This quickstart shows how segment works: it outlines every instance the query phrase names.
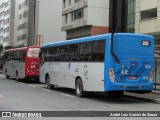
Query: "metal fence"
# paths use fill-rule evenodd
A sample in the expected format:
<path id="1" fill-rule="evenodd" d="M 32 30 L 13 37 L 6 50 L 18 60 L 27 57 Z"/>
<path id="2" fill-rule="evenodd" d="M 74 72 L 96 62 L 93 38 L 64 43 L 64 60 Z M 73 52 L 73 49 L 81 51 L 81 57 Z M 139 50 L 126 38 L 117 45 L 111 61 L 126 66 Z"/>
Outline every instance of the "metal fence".
<path id="1" fill-rule="evenodd" d="M 155 58 L 155 80 L 154 89 L 156 90 L 160 90 L 160 57 L 156 57 L 158 58 Z"/>

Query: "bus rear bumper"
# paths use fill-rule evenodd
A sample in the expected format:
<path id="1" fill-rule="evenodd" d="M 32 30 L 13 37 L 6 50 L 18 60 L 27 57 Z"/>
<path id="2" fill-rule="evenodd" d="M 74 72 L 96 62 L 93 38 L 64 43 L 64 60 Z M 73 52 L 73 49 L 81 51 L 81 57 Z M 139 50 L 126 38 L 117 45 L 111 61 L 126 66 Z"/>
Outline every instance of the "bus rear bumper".
<path id="1" fill-rule="evenodd" d="M 134 84 L 117 84 L 115 83 L 109 84 L 105 86 L 105 90 L 106 92 L 111 91 L 125 91 L 129 92 L 144 93 L 151 92 L 153 89 L 153 84 L 155 83 L 151 82 L 150 83 L 136 84 L 132 85 Z"/>
<path id="2" fill-rule="evenodd" d="M 35 73 L 36 74 L 31 73 L 33 74 L 26 74 L 26 79 L 37 79 L 35 80 L 39 79 L 39 74 Z"/>

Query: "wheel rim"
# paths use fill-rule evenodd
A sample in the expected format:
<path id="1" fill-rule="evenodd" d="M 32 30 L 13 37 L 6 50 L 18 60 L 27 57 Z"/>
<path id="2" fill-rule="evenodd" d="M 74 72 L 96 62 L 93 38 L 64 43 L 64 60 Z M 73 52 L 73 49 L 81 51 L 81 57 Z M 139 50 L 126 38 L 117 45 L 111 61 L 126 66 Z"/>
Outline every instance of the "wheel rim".
<path id="1" fill-rule="evenodd" d="M 76 91 L 78 95 L 81 95 L 82 91 L 82 85 L 78 80 L 77 84 Z"/>
<path id="2" fill-rule="evenodd" d="M 19 78 L 17 72 L 16 75 L 16 79 L 18 82 Z"/>
<path id="3" fill-rule="evenodd" d="M 50 78 L 51 77 L 47 76 L 47 85 L 49 89 L 51 86 L 50 82 Z"/>

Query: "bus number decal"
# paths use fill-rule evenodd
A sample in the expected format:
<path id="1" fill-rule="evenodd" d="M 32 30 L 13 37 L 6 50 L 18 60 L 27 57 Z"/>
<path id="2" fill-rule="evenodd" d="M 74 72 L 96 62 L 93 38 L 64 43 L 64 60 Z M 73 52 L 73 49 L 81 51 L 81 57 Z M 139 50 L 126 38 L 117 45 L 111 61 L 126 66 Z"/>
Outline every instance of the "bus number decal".
<path id="1" fill-rule="evenodd" d="M 151 65 L 146 64 L 145 67 L 145 69 L 150 69 L 151 67 Z"/>
<path id="2" fill-rule="evenodd" d="M 77 68 L 75 68 L 75 72 L 79 72 L 79 69 Z"/>
<path id="3" fill-rule="evenodd" d="M 141 42 L 142 46 L 150 46 L 151 44 L 152 43 L 148 40 L 144 40 Z"/>

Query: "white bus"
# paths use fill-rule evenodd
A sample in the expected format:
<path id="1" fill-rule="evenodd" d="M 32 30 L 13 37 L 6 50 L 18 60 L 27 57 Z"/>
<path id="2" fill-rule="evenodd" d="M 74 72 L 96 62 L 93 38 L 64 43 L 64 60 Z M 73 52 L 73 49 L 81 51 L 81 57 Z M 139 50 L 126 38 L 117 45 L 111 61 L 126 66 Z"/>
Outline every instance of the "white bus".
<path id="1" fill-rule="evenodd" d="M 39 82 L 39 52 L 40 48 L 37 46 L 29 46 L 27 47 L 23 47 L 19 48 L 9 49 L 4 51 L 3 60 L 3 71 L 6 76 L 7 80 L 10 77 L 15 77 L 17 81 L 26 80 L 25 78 L 31 79 L 35 79 L 35 81 Z"/>
<path id="2" fill-rule="evenodd" d="M 41 46 L 40 59 L 40 82 L 47 83 L 47 88 L 51 89 L 57 86 L 75 89 L 76 95 L 79 97 L 83 97 L 87 91 L 96 92 L 107 92 L 111 96 L 122 96 L 124 91 L 138 91 L 142 93 L 150 92 L 153 88 L 154 54 L 154 41 L 152 36 L 145 35 L 139 34 L 115 33 L 117 34 L 108 34 L 83 38 L 72 40 L 68 40 L 60 42 L 46 44 Z"/>

